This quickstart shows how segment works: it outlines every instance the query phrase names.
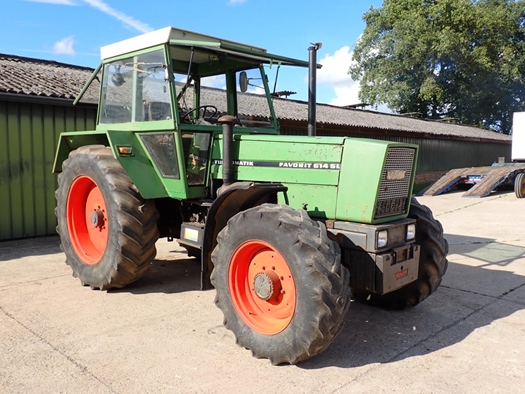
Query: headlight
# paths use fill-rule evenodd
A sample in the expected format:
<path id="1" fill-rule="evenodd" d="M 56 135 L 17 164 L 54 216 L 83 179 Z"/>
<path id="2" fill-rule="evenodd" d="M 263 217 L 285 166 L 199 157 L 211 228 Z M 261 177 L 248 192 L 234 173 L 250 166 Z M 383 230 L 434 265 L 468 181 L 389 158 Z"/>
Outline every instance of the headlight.
<path id="1" fill-rule="evenodd" d="M 388 232 L 387 230 L 384 230 L 377 232 L 377 248 L 381 248 L 387 245 L 388 241 Z"/>
<path id="2" fill-rule="evenodd" d="M 406 240 L 412 240 L 415 238 L 416 234 L 416 225 L 414 224 L 410 224 L 407 226 L 406 235 Z"/>

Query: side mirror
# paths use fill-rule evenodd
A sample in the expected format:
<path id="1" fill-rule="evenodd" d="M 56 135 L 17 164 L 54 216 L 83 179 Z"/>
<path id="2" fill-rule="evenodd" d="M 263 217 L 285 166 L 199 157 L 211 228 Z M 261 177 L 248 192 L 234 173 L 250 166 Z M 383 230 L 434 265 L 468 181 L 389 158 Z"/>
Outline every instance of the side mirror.
<path id="1" fill-rule="evenodd" d="M 244 93 L 247 92 L 248 88 L 248 79 L 247 74 L 245 71 L 241 71 L 239 75 L 239 81 L 240 91 Z"/>
<path id="2" fill-rule="evenodd" d="M 112 74 L 111 79 L 114 85 L 118 87 L 122 86 L 124 84 L 125 80 L 123 76 L 120 72 L 115 72 L 117 73 Z"/>

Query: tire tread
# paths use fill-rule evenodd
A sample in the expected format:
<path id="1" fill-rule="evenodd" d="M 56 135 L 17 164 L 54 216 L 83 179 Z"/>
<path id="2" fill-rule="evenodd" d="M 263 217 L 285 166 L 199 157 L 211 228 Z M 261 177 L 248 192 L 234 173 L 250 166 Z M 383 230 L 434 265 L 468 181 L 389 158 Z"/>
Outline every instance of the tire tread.
<path id="1" fill-rule="evenodd" d="M 349 272 L 340 263 L 340 250 L 338 245 L 329 239 L 324 224 L 311 219 L 305 211 L 294 210 L 285 205 L 264 204 L 240 213 L 233 217 L 219 234 L 217 246 L 212 254 L 212 260 L 217 264 L 211 275 L 212 284 L 217 288 L 215 303 L 224 312 L 224 325 L 236 334 L 236 343 L 251 350 L 253 355 L 258 358 L 268 358 L 272 364 L 280 364 L 284 363 L 295 364 L 310 358 L 326 349 L 342 329 L 346 313 L 350 303 Z M 271 232 L 279 231 L 279 234 L 291 234 L 289 243 L 294 252 L 302 256 L 316 255 L 320 258 L 305 258 L 302 268 L 306 274 L 302 277 L 310 278 L 308 284 L 316 295 L 315 307 L 310 310 L 311 317 L 297 316 L 303 320 L 301 325 L 309 325 L 308 329 L 300 331 L 306 336 L 289 338 L 293 345 L 288 347 L 287 351 L 272 352 L 266 347 L 254 342 L 252 337 L 245 335 L 245 330 L 239 330 L 240 319 L 236 314 L 231 304 L 227 289 L 220 288 L 224 283 L 221 276 L 227 275 L 228 256 L 233 251 L 229 250 L 229 240 L 234 236 L 234 232 L 242 228 L 243 223 L 255 223 L 259 226 L 267 226 Z"/>
<path id="2" fill-rule="evenodd" d="M 116 249 L 118 257 L 115 262 L 109 262 L 105 270 L 94 267 L 92 271 L 97 280 L 85 278 L 80 271 L 78 258 L 68 243 L 66 218 L 60 217 L 60 209 L 55 210 L 59 224 L 56 228 L 62 239 L 61 246 L 66 254 L 66 262 L 73 270 L 74 275 L 80 278 L 81 283 L 95 289 L 106 290 L 112 288 L 121 288 L 141 278 L 151 268 L 151 262 L 156 254 L 155 244 L 159 236 L 157 227 L 158 213 L 153 201 L 143 199 L 125 171 L 114 157 L 110 149 L 101 145 L 90 145 L 74 149 L 63 163 L 63 172 L 59 174 L 58 179 L 59 187 L 55 193 L 58 205 L 65 205 L 67 200 L 67 190 L 63 190 L 70 185 L 64 185 L 65 173 L 70 172 L 77 176 L 83 174 L 84 169 L 80 163 L 87 160 L 102 174 L 111 193 L 111 197 L 118 208 L 118 227 L 115 231 L 119 232 L 116 244 L 110 246 Z"/>

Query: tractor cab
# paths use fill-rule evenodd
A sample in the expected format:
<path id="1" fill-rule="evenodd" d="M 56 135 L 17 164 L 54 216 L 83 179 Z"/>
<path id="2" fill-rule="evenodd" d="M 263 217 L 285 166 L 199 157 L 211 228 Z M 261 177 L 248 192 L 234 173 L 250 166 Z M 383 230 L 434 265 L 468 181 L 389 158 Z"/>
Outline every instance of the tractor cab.
<path id="1" fill-rule="evenodd" d="M 272 96 L 267 69 L 277 77 L 280 65 L 309 66 L 307 62 L 270 54 L 264 49 L 168 27 L 145 35 L 120 42 L 101 48 L 102 64 L 95 72 L 82 91 L 81 96 L 98 73 L 102 72 L 97 130 L 108 134 L 115 154 L 125 169 L 132 173 L 138 169 L 136 155 L 153 161 L 159 173 L 149 176 L 137 185 L 147 198 L 161 197 L 164 188 L 170 198 L 201 198 L 207 195 L 212 141 L 221 134 L 222 128 L 218 120 L 223 114 L 234 117 L 234 134 L 279 134 L 279 128 L 272 103 Z M 253 95 L 260 97 L 254 107 Z M 273 84 L 274 92 L 277 85 L 276 80 Z M 155 177 L 160 182 L 152 182 Z"/>

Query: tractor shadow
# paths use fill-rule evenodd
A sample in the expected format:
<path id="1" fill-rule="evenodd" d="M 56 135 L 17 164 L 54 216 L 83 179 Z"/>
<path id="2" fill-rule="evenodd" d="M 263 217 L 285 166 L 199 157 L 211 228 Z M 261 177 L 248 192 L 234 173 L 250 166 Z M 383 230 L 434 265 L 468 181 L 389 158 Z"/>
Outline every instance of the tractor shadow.
<path id="1" fill-rule="evenodd" d="M 468 237 L 457 235 L 446 235 L 450 248 L 448 270 L 439 289 L 433 295 L 416 307 L 400 311 L 388 311 L 355 302 L 350 307 L 343 330 L 330 347 L 323 353 L 298 366 L 308 370 L 335 366 L 343 368 L 359 367 L 380 363 L 390 363 L 409 358 L 429 354 L 461 342 L 476 330 L 525 309 L 525 270 L 521 269 L 521 275 L 514 273 L 509 265 L 519 259 L 525 263 L 525 247 L 498 243 L 491 239 Z"/>
<path id="2" fill-rule="evenodd" d="M 152 268 L 144 277 L 122 289 L 112 289 L 107 292 L 112 293 L 125 293 L 140 294 L 159 293 L 172 294 L 184 292 L 200 290 L 201 286 L 200 277 L 201 265 L 197 259 L 190 257 L 178 247 L 174 245 L 170 250 L 164 250 L 160 251 L 152 264 Z"/>

